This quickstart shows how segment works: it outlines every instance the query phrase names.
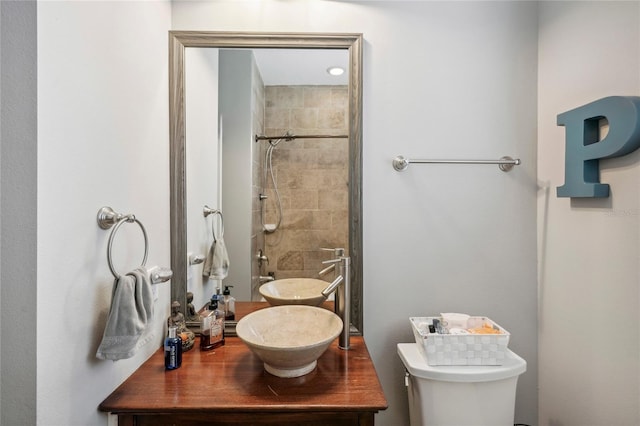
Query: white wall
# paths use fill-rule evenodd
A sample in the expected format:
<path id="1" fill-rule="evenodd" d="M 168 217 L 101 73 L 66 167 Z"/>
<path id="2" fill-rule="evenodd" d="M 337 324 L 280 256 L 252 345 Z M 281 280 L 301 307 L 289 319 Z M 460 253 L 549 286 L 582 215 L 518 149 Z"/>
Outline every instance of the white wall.
<path id="1" fill-rule="evenodd" d="M 13 323 L 37 321 L 37 336 L 27 335 L 37 351 L 37 422 L 41 425 L 106 425 L 106 415 L 98 412 L 97 405 L 160 346 L 169 309 L 170 283 L 160 284 L 154 319 L 155 338 L 130 359 L 115 362 L 96 359 L 95 353 L 102 336 L 111 299 L 113 278 L 107 264 L 106 251 L 109 232 L 98 228 L 96 217 L 99 208 L 106 205 L 125 213 L 134 213 L 147 229 L 150 245 L 147 265 L 170 266 L 169 221 L 168 62 L 167 34 L 171 17 L 170 2 L 38 2 L 37 28 L 38 56 L 38 190 L 37 231 L 37 302 L 23 307 L 23 315 Z M 113 250 L 115 267 L 124 274 L 141 263 L 143 251 L 141 233 L 134 225 L 125 224 L 118 232 Z"/>
<path id="2" fill-rule="evenodd" d="M 253 150 L 256 144 L 254 140 L 252 106 L 253 86 L 253 66 L 254 60 L 252 52 L 239 50 L 221 50 L 220 55 L 220 95 L 219 102 L 222 131 L 222 180 L 225 190 L 222 194 L 222 203 L 225 214 L 225 242 L 228 252 L 230 265 L 228 276 L 224 279 L 223 285 L 234 285 L 233 294 L 240 300 L 251 300 L 253 247 L 252 241 L 253 231 L 252 221 L 253 215 Z"/>
<path id="3" fill-rule="evenodd" d="M 218 49 L 198 49 L 186 48 L 185 53 L 185 97 L 190 100 L 185 106 L 187 145 L 185 149 L 186 162 L 187 202 L 187 254 L 207 256 L 213 240 L 212 229 L 213 225 L 217 236 L 221 235 L 221 221 L 219 215 L 211 215 L 205 218 L 203 212 L 205 204 L 214 209 L 221 209 L 220 177 L 221 149 L 218 139 L 218 70 L 219 64 Z M 219 284 L 218 280 L 203 279 L 204 263 L 189 266 L 186 289 L 194 294 L 194 306 L 196 311 L 209 301 Z"/>
<path id="4" fill-rule="evenodd" d="M 529 362 L 529 370 L 520 378 L 516 421 L 536 425 L 537 405 L 536 171 L 536 101 L 537 5 L 527 2 L 417 2 L 254 1 L 182 2 L 173 3 L 173 29 L 309 32 L 362 32 L 365 38 L 364 57 L 363 201 L 364 205 L 364 334 L 389 402 L 389 409 L 377 416 L 377 424 L 395 426 L 409 423 L 403 367 L 396 353 L 396 343 L 413 341 L 408 316 L 454 311 L 488 315 L 513 333 L 511 347 Z M 398 154 L 416 158 L 498 158 L 504 154 L 522 158 L 523 164 L 508 174 L 493 166 L 412 165 L 404 174 L 393 171 L 390 161 Z"/>
<path id="5" fill-rule="evenodd" d="M 539 102 L 538 178 L 541 186 L 538 197 L 540 309 L 539 335 L 540 349 L 540 424 L 566 426 L 640 425 L 640 217 L 640 150 L 623 157 L 601 161 L 601 182 L 610 184 L 611 196 L 604 199 L 570 199 L 556 197 L 556 188 L 564 183 L 564 128 L 555 125 L 558 114 L 607 96 L 615 95 L 640 96 L 640 2 L 541 2 L 539 21 Z"/>

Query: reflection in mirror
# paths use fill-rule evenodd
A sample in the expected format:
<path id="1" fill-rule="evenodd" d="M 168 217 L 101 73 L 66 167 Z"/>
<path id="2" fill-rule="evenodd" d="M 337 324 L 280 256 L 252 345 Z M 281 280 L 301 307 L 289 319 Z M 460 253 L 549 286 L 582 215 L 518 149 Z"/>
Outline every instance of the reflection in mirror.
<path id="1" fill-rule="evenodd" d="M 298 277 L 317 278 L 323 261 L 332 257 L 332 253 L 320 249 L 343 247 L 352 259 L 352 318 L 354 327 L 361 329 L 361 301 L 362 287 L 361 254 L 360 150 L 361 104 L 360 35 L 261 35 L 253 34 L 172 32 L 171 55 L 172 267 L 172 297 L 186 307 L 186 292 L 193 294 L 193 305 L 199 308 L 219 289 L 232 285 L 232 294 L 240 301 L 260 301 L 259 286 L 268 280 Z M 214 240 L 225 243 L 230 261 L 228 275 L 222 280 L 203 278 L 203 265 L 192 260 L 206 258 Z M 347 72 L 338 77 L 328 75 L 329 66 L 341 66 Z M 205 217 L 202 210 L 206 204 L 223 214 Z M 322 277 L 331 282 L 333 275 Z"/>
<path id="2" fill-rule="evenodd" d="M 188 261 L 186 276 L 187 290 L 193 297 L 192 305 L 197 310 L 204 304 L 204 300 L 210 298 L 215 292 L 214 288 L 218 282 L 203 277 L 203 270 L 213 242 L 214 233 L 218 236 L 222 235 L 224 220 L 224 211 L 221 217 L 214 215 L 205 216 L 204 205 L 221 212 L 221 182 L 222 146 L 218 143 L 219 139 L 217 118 L 218 114 L 218 49 L 188 49 L 185 56 L 186 86 L 186 132 L 187 136 L 185 149 L 186 161 L 184 173 L 186 218 L 185 229 L 187 234 L 186 257 Z M 188 320 L 198 321 L 197 316 Z"/>

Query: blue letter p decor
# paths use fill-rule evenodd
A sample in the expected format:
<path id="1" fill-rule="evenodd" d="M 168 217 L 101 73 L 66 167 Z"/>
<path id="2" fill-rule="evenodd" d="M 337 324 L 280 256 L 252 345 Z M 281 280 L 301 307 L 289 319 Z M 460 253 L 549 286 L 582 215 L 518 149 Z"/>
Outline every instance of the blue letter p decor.
<path id="1" fill-rule="evenodd" d="M 632 152 L 640 147 L 640 97 L 613 96 L 601 99 L 558 115 L 557 124 L 565 127 L 566 138 L 565 159 L 565 184 L 557 188 L 557 197 L 609 197 L 609 185 L 599 183 L 599 159 L 623 156 Z M 609 126 L 609 132 L 604 139 L 600 140 L 599 119 L 607 119 Z"/>

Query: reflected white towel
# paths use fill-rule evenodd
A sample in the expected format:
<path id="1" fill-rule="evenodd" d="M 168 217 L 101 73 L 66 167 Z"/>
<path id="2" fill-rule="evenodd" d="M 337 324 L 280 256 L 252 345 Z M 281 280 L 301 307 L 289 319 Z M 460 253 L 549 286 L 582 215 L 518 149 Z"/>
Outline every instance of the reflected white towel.
<path id="1" fill-rule="evenodd" d="M 222 280 L 228 275 L 229 261 L 227 250 L 223 238 L 219 237 L 213 243 L 210 249 L 204 264 L 203 273 L 204 276 L 214 280 Z"/>
<path id="2" fill-rule="evenodd" d="M 106 325 L 101 343 L 97 351 L 96 356 L 101 359 L 119 360 L 132 357 L 138 349 L 149 341 L 153 336 L 151 329 L 154 301 L 149 274 L 145 267 L 140 267 L 115 280 L 112 295 L 111 305 Z"/>

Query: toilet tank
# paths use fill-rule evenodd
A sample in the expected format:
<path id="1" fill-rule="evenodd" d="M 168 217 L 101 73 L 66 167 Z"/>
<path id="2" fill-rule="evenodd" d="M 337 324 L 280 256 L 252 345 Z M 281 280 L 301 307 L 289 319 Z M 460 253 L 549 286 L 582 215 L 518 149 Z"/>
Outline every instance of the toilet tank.
<path id="1" fill-rule="evenodd" d="M 415 343 L 402 343 L 397 346 L 398 353 L 406 369 L 406 382 L 408 394 L 410 421 L 411 426 L 512 426 L 514 422 L 516 388 L 519 375 L 526 371 L 526 361 L 508 349 L 505 361 L 502 366 L 429 366 Z"/>

